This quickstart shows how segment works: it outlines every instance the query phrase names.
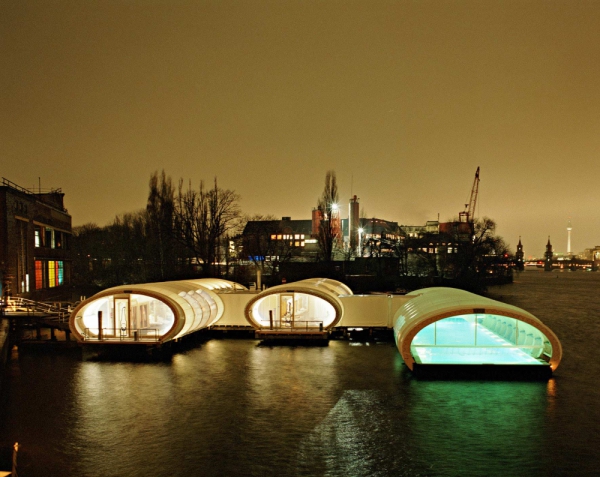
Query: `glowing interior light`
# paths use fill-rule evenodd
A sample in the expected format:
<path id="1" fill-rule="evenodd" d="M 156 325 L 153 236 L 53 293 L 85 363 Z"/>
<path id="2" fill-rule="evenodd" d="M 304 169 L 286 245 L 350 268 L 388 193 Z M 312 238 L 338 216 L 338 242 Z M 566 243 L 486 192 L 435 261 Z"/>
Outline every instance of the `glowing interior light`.
<path id="1" fill-rule="evenodd" d="M 294 293 L 290 294 L 280 294 L 268 295 L 258 300 L 252 307 L 252 315 L 257 323 L 261 326 L 269 326 L 272 318 L 275 326 L 285 328 L 318 327 L 320 323 L 325 328 L 330 326 L 336 317 L 336 313 L 334 307 L 324 299 L 312 295 L 301 293 Z"/>
<path id="2" fill-rule="evenodd" d="M 451 317 L 439 320 L 420 330 L 413 340 L 411 350 L 415 359 L 424 364 L 517 364 L 542 365 L 547 363 L 539 359 L 543 351 L 542 343 L 547 340 L 540 332 L 529 325 L 513 318 L 487 314 L 483 315 L 471 314 Z"/>

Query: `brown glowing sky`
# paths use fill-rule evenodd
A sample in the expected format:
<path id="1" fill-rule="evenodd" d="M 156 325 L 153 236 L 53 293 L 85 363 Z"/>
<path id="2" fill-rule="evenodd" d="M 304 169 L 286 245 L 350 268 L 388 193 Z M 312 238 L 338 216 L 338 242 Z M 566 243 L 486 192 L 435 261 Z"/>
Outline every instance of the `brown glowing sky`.
<path id="1" fill-rule="evenodd" d="M 598 178 L 600 174 L 600 1 L 271 1 L 26 1 L 0 0 L 0 175 L 26 187 L 61 187 L 75 226 L 91 221 L 105 226 L 115 215 L 145 207 L 149 175 L 164 168 L 171 177 L 210 182 L 217 175 L 220 185 L 240 192 L 244 212 L 308 218 L 322 189 L 326 169 L 336 170 L 342 204 L 356 193 L 366 214 L 410 225 L 456 216 L 468 197 L 477 165 L 482 167 L 477 216 L 490 216 L 499 223 L 498 232 L 514 247 L 521 235 L 527 256 L 541 254 L 549 234 L 557 251 L 566 251 L 566 224 L 570 215 L 573 225 L 572 246 L 574 253 L 600 243 Z"/>

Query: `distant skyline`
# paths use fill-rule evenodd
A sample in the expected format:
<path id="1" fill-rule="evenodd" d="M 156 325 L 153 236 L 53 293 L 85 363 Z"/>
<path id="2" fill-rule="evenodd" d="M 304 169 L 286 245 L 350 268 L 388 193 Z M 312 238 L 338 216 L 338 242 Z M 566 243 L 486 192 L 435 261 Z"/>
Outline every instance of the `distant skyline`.
<path id="1" fill-rule="evenodd" d="M 595 181 L 600 172 L 600 1 L 368 1 L 96 1 L 13 2 L 0 0 L 0 175 L 26 188 L 60 187 L 75 226 L 90 222 L 105 226 L 119 214 L 145 208 L 150 174 L 163 169 L 175 180 L 211 183 L 216 175 L 220 186 L 239 192 L 244 213 L 308 218 L 322 189 L 326 170 L 336 170 L 344 218 L 351 195 L 357 195 L 366 214 L 409 225 L 455 218 L 468 200 L 476 168 L 482 168 L 476 217 L 490 216 L 514 252 L 520 235 L 526 256 L 542 256 L 549 235 L 556 252 L 567 252 L 567 224 L 571 219 L 571 249 L 575 254 L 600 243 L 600 200 Z"/>

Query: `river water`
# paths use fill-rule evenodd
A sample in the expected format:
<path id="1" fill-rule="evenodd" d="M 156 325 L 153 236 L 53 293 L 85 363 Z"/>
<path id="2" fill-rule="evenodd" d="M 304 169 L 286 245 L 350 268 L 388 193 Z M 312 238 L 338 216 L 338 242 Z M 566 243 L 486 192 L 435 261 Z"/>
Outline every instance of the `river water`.
<path id="1" fill-rule="evenodd" d="M 8 364 L 1 398 L 0 437 L 2 443 L 20 442 L 20 477 L 53 476 L 320 476 L 465 476 L 600 475 L 600 362 L 597 349 L 600 342 L 600 273 L 526 271 L 516 276 L 514 284 L 492 289 L 492 297 L 527 309 L 550 326 L 562 342 L 564 354 L 562 363 L 549 382 L 495 381 L 425 381 L 410 375 L 393 343 L 369 343 L 333 341 L 326 347 L 265 347 L 252 340 L 210 340 L 189 351 L 177 354 L 167 363 L 85 362 L 71 355 L 20 354 Z"/>

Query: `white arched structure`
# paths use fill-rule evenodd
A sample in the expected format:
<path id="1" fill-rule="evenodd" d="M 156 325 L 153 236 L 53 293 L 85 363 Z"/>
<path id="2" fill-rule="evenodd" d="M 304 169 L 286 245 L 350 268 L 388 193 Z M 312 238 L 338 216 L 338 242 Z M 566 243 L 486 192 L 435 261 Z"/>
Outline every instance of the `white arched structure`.
<path id="1" fill-rule="evenodd" d="M 149 342 L 163 342 L 179 338 L 200 329 L 211 326 L 221 317 L 224 311 L 223 302 L 219 296 L 220 293 L 247 289 L 241 285 L 223 279 L 199 279 L 167 282 L 118 286 L 103 291 L 86 300 L 76 307 L 70 317 L 69 327 L 78 340 L 88 342 Z"/>
<path id="2" fill-rule="evenodd" d="M 272 329 L 284 331 L 325 330 L 332 328 L 342 319 L 344 307 L 338 297 L 352 294 L 350 288 L 337 280 L 316 278 L 276 286 L 265 290 L 249 301 L 245 309 L 245 316 L 249 323 L 257 329 Z"/>
<path id="3" fill-rule="evenodd" d="M 394 333 L 397 346 L 404 361 L 412 371 L 415 364 L 422 365 L 436 364 L 473 365 L 491 364 L 498 365 L 549 365 L 553 372 L 558 366 L 562 356 L 562 347 L 556 335 L 535 316 L 522 309 L 464 291 L 450 288 L 427 288 L 407 294 L 412 298 L 398 309 L 395 315 Z"/>
<path id="4" fill-rule="evenodd" d="M 258 335 L 300 336 L 319 335 L 323 338 L 335 327 L 394 328 L 394 337 L 402 358 L 410 370 L 421 369 L 428 365 L 517 365 L 544 366 L 551 371 L 556 370 L 562 357 L 562 347 L 556 335 L 534 315 L 517 307 L 457 289 L 445 288 L 430 288 L 418 290 L 401 297 L 387 295 L 355 296 L 349 288 L 339 281 L 328 279 L 309 279 L 273 287 L 258 293 L 249 291 L 241 285 L 222 279 L 200 279 L 120 286 L 102 291 L 77 306 L 70 316 L 70 329 L 78 340 L 93 343 L 161 343 L 179 338 L 204 328 L 219 326 L 223 329 L 255 327 Z"/>

